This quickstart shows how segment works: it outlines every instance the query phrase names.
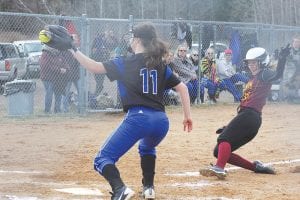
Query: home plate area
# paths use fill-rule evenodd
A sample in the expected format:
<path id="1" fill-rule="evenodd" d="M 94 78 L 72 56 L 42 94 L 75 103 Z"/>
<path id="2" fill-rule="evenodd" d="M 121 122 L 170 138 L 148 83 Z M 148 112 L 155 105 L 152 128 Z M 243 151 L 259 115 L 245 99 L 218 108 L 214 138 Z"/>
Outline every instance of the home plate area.
<path id="1" fill-rule="evenodd" d="M 100 185 L 96 184 L 83 186 L 81 184 L 80 186 L 75 183 L 64 183 L 38 182 L 30 181 L 30 177 L 23 177 L 22 179 L 16 180 L 7 180 L 8 182 L 15 181 L 16 184 L 20 184 L 28 182 L 33 185 L 37 185 L 41 186 L 48 187 L 51 192 L 51 196 L 41 197 L 43 195 L 39 195 L 39 197 L 28 195 L 2 194 L 0 192 L 0 200 L 38 200 L 49 199 L 53 200 L 70 199 L 74 200 L 89 199 L 105 200 L 110 198 L 108 193 L 109 189 L 110 189 L 108 185 Z M 162 188 L 173 190 L 178 190 L 184 189 L 199 190 L 200 188 L 211 187 L 218 187 L 223 185 L 230 184 L 226 181 L 222 181 L 213 178 L 208 180 L 197 180 L 201 175 L 197 172 L 178 172 L 174 173 L 167 173 L 163 176 L 174 177 L 173 181 L 169 184 L 161 184 L 156 186 Z M 183 194 L 181 198 L 179 194 L 173 197 L 168 196 L 165 194 L 159 194 L 160 199 L 195 200 L 202 200 L 200 199 L 211 200 L 215 199 L 222 200 L 231 200 L 237 198 L 229 198 L 221 196 L 216 196 L 201 198 L 190 195 Z M 13 174 L 21 177 L 25 175 L 33 177 L 42 174 L 46 174 L 46 172 L 22 171 L 10 171 L 0 170 L 0 175 L 9 174 Z M 300 159 L 296 159 L 292 160 L 285 160 L 267 163 L 265 165 L 283 165 L 296 164 L 300 162 Z M 242 168 L 236 167 L 229 167 L 225 169 L 229 172 L 238 170 Z M 137 200 L 140 196 L 140 191 L 135 191 Z M 295 167 L 296 171 L 293 173 L 299 173 L 298 169 L 299 165 Z M 132 186 L 136 188 L 140 186 Z M 174 181 L 177 177 L 178 180 Z M 3 183 L 3 179 L 1 182 Z"/>

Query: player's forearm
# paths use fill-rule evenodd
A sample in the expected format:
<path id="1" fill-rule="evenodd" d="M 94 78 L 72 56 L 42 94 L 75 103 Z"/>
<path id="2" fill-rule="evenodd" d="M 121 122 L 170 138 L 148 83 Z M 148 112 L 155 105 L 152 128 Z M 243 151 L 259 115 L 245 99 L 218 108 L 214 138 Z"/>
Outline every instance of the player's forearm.
<path id="1" fill-rule="evenodd" d="M 280 58 L 277 64 L 276 72 L 274 72 L 273 76 L 267 77 L 267 79 L 266 77 L 267 81 L 272 82 L 277 80 L 281 78 L 282 78 L 284 70 L 286 63 L 286 58 L 284 57 L 285 58 Z"/>
<path id="2" fill-rule="evenodd" d="M 178 84 L 175 88 L 177 92 L 178 92 L 180 96 L 183 109 L 185 119 L 189 119 L 191 118 L 190 107 L 190 100 L 188 90 L 185 84 L 183 83 L 179 83 L 181 84 Z"/>
<path id="3" fill-rule="evenodd" d="M 106 71 L 103 64 L 101 62 L 97 62 L 92 59 L 88 57 L 78 50 L 75 53 L 72 49 L 71 51 L 73 55 L 83 67 L 90 71 L 94 73 L 106 73 Z"/>
<path id="4" fill-rule="evenodd" d="M 286 62 L 286 58 L 284 57 L 285 58 L 280 58 L 277 64 L 276 73 L 276 77 L 273 78 L 276 80 L 282 77 L 283 75 L 284 70 L 285 68 Z"/>

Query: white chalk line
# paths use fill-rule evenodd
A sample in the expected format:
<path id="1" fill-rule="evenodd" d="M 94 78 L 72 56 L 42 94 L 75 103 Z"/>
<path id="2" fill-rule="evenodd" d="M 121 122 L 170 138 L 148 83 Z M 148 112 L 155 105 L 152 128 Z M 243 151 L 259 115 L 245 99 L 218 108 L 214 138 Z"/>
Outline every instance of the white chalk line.
<path id="1" fill-rule="evenodd" d="M 179 198 L 175 198 L 174 200 L 239 200 L 241 199 L 237 199 L 222 197 L 201 197 L 203 198 L 199 197 L 183 197 Z"/>
<path id="2" fill-rule="evenodd" d="M 97 196 L 103 196 L 103 194 L 99 189 L 85 188 L 63 188 L 61 189 L 53 189 L 56 191 L 67 193 L 75 195 L 80 195 Z"/>
<path id="3" fill-rule="evenodd" d="M 197 188 L 202 187 L 215 185 L 216 184 L 209 181 L 205 180 L 199 180 L 201 181 L 193 182 L 178 183 L 174 183 L 170 185 L 167 186 L 176 187 L 184 187 Z"/>
<path id="4" fill-rule="evenodd" d="M 4 198 L 8 200 L 38 200 L 38 198 L 36 197 L 20 197 L 13 195 L 5 195 Z"/>
<path id="5" fill-rule="evenodd" d="M 188 177 L 199 176 L 199 172 L 183 172 L 179 173 L 167 173 L 163 175 L 171 176 L 186 177 Z M 296 163 L 300 162 L 300 159 L 296 159 L 292 160 L 287 160 L 265 163 L 263 164 L 267 166 L 274 165 L 278 165 L 287 164 Z M 230 171 L 242 169 L 243 168 L 237 167 L 230 167 L 225 169 L 228 171 Z"/>
<path id="6" fill-rule="evenodd" d="M 19 170 L 15 171 L 10 171 L 4 170 L 0 170 L 0 173 L 16 174 L 42 174 L 46 172 L 34 171 L 17 171 Z"/>
<path id="7" fill-rule="evenodd" d="M 103 194 L 100 189 L 90 188 L 82 188 L 70 187 L 72 188 L 68 188 L 54 189 L 53 190 L 64 193 L 67 193 L 80 196 L 95 196 L 99 197 L 103 196 Z M 213 183 L 205 180 L 201 180 L 197 182 L 196 182 L 174 183 L 168 186 L 175 187 L 188 187 L 197 188 L 201 187 L 210 186 L 219 183 Z M 267 165 L 276 165 L 287 164 L 296 163 L 300 162 L 300 159 L 295 159 L 293 160 L 289 160 L 266 163 L 264 164 Z M 0 170 L 0 173 L 5 173 L 26 174 L 40 174 L 45 172 L 33 171 L 8 171 Z M 18 197 L 14 195 L 6 195 L 4 196 L 10 200 L 38 200 L 38 198 L 36 197 Z M 184 172 L 182 173 L 172 173 L 174 174 L 168 173 L 164 175 L 171 176 L 199 176 L 199 172 Z M 230 168 L 226 168 L 227 171 L 242 169 L 239 167 L 228 167 Z M 233 200 L 225 197 L 217 197 L 219 199 Z M 56 185 L 53 183 L 47 183 L 50 185 Z M 215 197 L 212 197 L 212 199 L 215 199 Z M 206 198 L 204 199 L 208 199 L 210 198 Z"/>

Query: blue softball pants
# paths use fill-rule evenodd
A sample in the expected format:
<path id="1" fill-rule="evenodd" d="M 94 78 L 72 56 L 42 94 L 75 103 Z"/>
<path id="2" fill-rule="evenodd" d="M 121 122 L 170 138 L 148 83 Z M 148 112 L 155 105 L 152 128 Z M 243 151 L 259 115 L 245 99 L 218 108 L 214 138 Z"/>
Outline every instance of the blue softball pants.
<path id="1" fill-rule="evenodd" d="M 186 82 L 186 86 L 187 86 L 190 98 L 190 101 L 193 103 L 197 97 L 198 91 L 198 86 L 199 84 L 197 79 L 193 80 L 190 80 L 187 84 Z"/>
<path id="2" fill-rule="evenodd" d="M 248 81 L 248 79 L 245 75 L 238 73 L 237 73 L 232 76 L 232 77 L 224 79 L 220 82 L 218 86 L 220 89 L 221 90 L 228 90 L 234 97 L 235 101 L 240 101 L 241 97 L 242 97 L 242 93 L 237 89 L 235 83 L 241 81 L 245 83 L 249 82 Z"/>
<path id="3" fill-rule="evenodd" d="M 207 88 L 207 91 L 210 96 L 214 96 L 216 92 L 217 88 L 217 84 L 215 83 L 211 80 L 207 78 L 203 77 L 201 78 L 200 87 L 200 96 L 203 96 L 204 97 L 205 88 Z"/>
<path id="4" fill-rule="evenodd" d="M 119 159 L 122 156 L 133 146 L 139 141 L 138 147 L 140 156 L 149 155 L 156 155 L 156 151 L 155 147 L 161 142 L 166 135 L 168 131 L 169 127 L 169 121 L 167 117 L 165 112 L 161 111 L 155 110 L 151 108 L 139 106 L 140 107 L 134 107 L 129 109 L 123 121 L 120 125 L 107 139 L 101 148 L 94 161 L 94 169 L 101 174 L 103 169 L 105 165 L 110 164 L 115 164 Z"/>

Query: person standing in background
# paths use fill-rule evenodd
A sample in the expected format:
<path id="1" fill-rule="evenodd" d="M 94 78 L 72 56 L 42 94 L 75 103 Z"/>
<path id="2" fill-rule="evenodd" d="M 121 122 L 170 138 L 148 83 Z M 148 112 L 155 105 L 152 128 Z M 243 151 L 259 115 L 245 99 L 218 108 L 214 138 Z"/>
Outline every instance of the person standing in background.
<path id="1" fill-rule="evenodd" d="M 63 112 L 69 112 L 69 108 L 71 101 L 72 92 L 71 91 L 72 84 L 73 84 L 76 90 L 77 94 L 75 94 L 75 96 L 79 94 L 79 82 L 80 74 L 79 67 L 79 63 L 70 53 L 66 52 L 65 54 L 66 56 L 65 58 L 69 64 L 70 68 L 70 69 L 66 77 L 67 77 L 67 83 L 64 94 L 63 93 L 62 100 L 62 104 Z M 68 32 L 72 37 L 74 41 L 74 45 L 78 48 L 80 48 L 80 41 L 79 36 L 74 24 L 70 20 L 60 19 L 59 21 L 59 25 L 66 28 Z"/>
<path id="2" fill-rule="evenodd" d="M 77 94 L 74 95 L 78 95 L 79 93 L 79 80 L 80 76 L 79 65 L 80 65 L 78 61 L 71 55 L 73 54 L 66 53 L 66 58 L 65 58 L 69 64 L 70 68 L 70 69 L 67 75 L 67 83 L 65 93 L 62 98 L 63 107 L 63 111 L 65 112 L 69 112 L 69 109 L 71 101 L 72 92 L 71 89 L 73 84 L 75 88 L 77 93 Z M 73 38 L 74 42 L 74 45 L 78 48 L 80 48 L 80 41 L 77 35 L 78 34 L 71 34 Z M 69 33 L 70 33 L 68 29 L 67 29 Z"/>
<path id="3" fill-rule="evenodd" d="M 95 38 L 92 44 L 92 51 L 91 58 L 95 60 L 95 61 L 102 62 L 108 61 L 111 57 L 111 55 L 115 49 L 118 45 L 118 41 L 111 30 L 108 30 L 103 33 L 98 33 L 98 34 Z M 94 77 L 96 82 L 96 86 L 94 94 L 96 96 L 100 95 L 103 89 L 103 85 L 105 76 L 102 74 L 94 74 Z"/>
<path id="4" fill-rule="evenodd" d="M 75 94 L 75 96 L 79 94 L 79 83 L 80 73 L 79 69 L 80 65 L 78 61 L 75 59 L 74 58 L 71 53 L 67 51 L 65 55 L 65 58 L 68 63 L 70 68 L 66 77 L 67 78 L 67 82 L 64 95 L 63 95 L 62 99 L 63 107 L 63 111 L 65 112 L 69 112 L 70 102 L 71 104 L 72 93 L 71 89 L 72 85 L 73 84 L 76 90 L 77 94 Z M 76 102 L 76 99 L 75 100 Z"/>
<path id="5" fill-rule="evenodd" d="M 292 103 L 300 103 L 300 34 L 298 34 L 293 37 L 292 46 L 291 52 L 287 59 L 286 67 L 284 72 L 282 81 L 281 82 L 281 98 L 286 101 Z"/>
<path id="6" fill-rule="evenodd" d="M 68 73 L 70 69 L 69 63 L 66 59 L 66 56 L 71 53 L 67 51 L 61 51 L 50 47 L 46 45 L 44 45 L 41 56 L 40 61 L 40 77 L 43 83 L 45 90 L 45 104 L 44 113 L 50 113 L 51 111 L 53 93 L 55 98 L 54 109 L 54 113 L 61 113 L 61 105 L 62 95 L 65 94 L 65 91 L 68 80 Z"/>

